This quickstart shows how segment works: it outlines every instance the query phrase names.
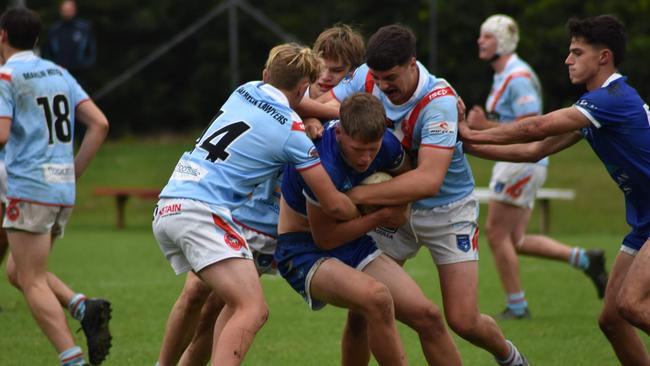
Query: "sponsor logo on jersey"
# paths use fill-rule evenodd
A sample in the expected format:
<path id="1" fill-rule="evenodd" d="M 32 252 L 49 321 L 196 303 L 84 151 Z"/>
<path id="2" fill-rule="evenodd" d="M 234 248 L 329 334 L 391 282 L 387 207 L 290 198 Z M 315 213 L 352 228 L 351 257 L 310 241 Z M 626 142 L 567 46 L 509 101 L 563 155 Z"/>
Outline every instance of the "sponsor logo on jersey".
<path id="1" fill-rule="evenodd" d="M 432 122 L 428 123 L 427 128 L 430 134 L 437 135 L 450 134 L 455 133 L 455 131 L 449 123 L 445 121 L 441 121 L 439 122 Z"/>
<path id="2" fill-rule="evenodd" d="M 170 179 L 173 180 L 192 181 L 197 182 L 199 181 L 208 174 L 208 170 L 195 163 L 188 160 L 182 160 L 178 162 Z"/>
<path id="3" fill-rule="evenodd" d="M 49 183 L 74 183 L 75 179 L 74 164 L 43 164 L 42 167 L 45 181 Z"/>
<path id="4" fill-rule="evenodd" d="M 303 123 L 298 121 L 293 121 L 292 127 L 291 129 L 292 131 L 296 131 L 305 132 L 305 128 Z"/>
<path id="5" fill-rule="evenodd" d="M 166 205 L 159 209 L 158 210 L 158 215 L 163 216 L 173 215 L 178 214 L 182 211 L 182 207 L 180 203 L 176 203 L 172 204 Z"/>

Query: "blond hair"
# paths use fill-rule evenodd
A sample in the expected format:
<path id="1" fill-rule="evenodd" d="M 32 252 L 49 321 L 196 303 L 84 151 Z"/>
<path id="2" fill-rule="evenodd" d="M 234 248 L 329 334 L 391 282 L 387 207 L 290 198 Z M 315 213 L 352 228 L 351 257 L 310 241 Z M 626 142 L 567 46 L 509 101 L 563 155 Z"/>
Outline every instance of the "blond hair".
<path id="1" fill-rule="evenodd" d="M 339 23 L 321 32 L 314 44 L 313 48 L 317 55 L 322 58 L 341 61 L 352 69 L 354 69 L 362 64 L 365 58 L 365 46 L 363 38 L 361 34 L 348 25 Z"/>
<path id="2" fill-rule="evenodd" d="M 290 90 L 295 88 L 303 78 L 307 78 L 311 84 L 318 78 L 320 71 L 320 63 L 316 55 L 310 48 L 294 43 L 287 43 L 276 46 L 269 52 L 269 56 L 264 67 L 267 71 L 267 82 L 272 85 L 280 89 L 286 90 Z"/>
<path id="3" fill-rule="evenodd" d="M 356 93 L 344 100 L 340 107 L 340 121 L 342 129 L 348 136 L 366 143 L 377 141 L 382 138 L 386 128 L 386 116 L 384 107 L 380 100 L 372 95 L 367 93 Z"/>

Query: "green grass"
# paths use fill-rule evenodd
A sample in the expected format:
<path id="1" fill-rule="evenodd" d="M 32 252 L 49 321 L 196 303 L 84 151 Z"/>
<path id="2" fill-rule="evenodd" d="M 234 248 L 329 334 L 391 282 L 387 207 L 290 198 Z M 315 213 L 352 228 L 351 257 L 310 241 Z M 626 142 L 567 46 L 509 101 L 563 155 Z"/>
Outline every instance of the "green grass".
<path id="1" fill-rule="evenodd" d="M 114 309 L 111 327 L 114 337 L 114 347 L 105 365 L 152 365 L 156 360 L 168 312 L 182 286 L 184 278 L 175 276 L 160 251 L 150 231 L 152 201 L 131 199 L 127 208 L 127 230 L 114 231 L 115 212 L 113 199 L 92 196 L 93 187 L 101 185 L 136 186 L 163 186 L 181 152 L 192 144 L 189 138 L 183 141 L 131 141 L 113 142 L 106 145 L 79 184 L 78 204 L 64 238 L 57 243 L 50 262 L 50 268 L 73 288 L 90 296 L 108 297 Z M 533 317 L 530 321 L 501 323 L 504 333 L 518 345 L 535 365 L 617 365 L 614 354 L 597 326 L 596 319 L 602 304 L 586 276 L 564 264 L 521 257 L 521 273 Z M 547 186 L 577 189 L 577 200 L 570 202 L 553 202 L 552 235 L 563 241 L 588 247 L 605 247 L 609 266 L 626 231 L 621 195 L 596 158 L 585 144 L 580 145 L 552 159 Z M 339 365 L 339 341 L 346 311 L 329 306 L 318 312 L 311 311 L 280 277 L 264 277 L 262 281 L 271 313 L 269 321 L 258 335 L 246 359 L 246 365 Z M 0 283 L 0 356 L 0 365 L 55 365 L 56 354 L 35 324 L 21 295 L 5 281 Z M 479 297 L 483 313 L 493 314 L 501 310 L 505 302 L 489 249 L 482 238 Z M 437 274 L 427 253 L 422 252 L 405 267 L 435 303 L 441 303 Z M 465 365 L 494 365 L 491 355 L 456 337 Z M 410 363 L 416 365 L 425 364 L 416 335 L 407 328 L 400 327 Z M 487 185 L 491 163 L 472 159 L 472 165 L 479 185 Z M 82 332 L 74 335 L 80 344 L 84 344 Z M 531 230 L 536 231 L 536 217 L 531 220 Z M 79 328 L 77 322 L 70 320 L 72 330 Z"/>

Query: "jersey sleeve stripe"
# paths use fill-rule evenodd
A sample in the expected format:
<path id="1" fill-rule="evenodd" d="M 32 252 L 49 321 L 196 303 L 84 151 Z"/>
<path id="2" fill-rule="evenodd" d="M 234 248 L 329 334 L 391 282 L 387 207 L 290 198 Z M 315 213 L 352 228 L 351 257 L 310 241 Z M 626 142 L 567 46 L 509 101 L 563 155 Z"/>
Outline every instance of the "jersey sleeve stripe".
<path id="1" fill-rule="evenodd" d="M 429 144 L 422 144 L 421 147 L 426 147 L 439 149 L 452 150 L 456 147 L 452 146 L 445 146 Z"/>
<path id="2" fill-rule="evenodd" d="M 520 72 L 515 72 L 509 75 L 505 80 L 497 92 L 495 96 L 488 112 L 492 112 L 494 111 L 499 100 L 505 91 L 505 90 L 512 79 L 519 77 L 524 77 L 532 79 L 532 75 L 526 71 L 518 71 Z"/>
<path id="3" fill-rule="evenodd" d="M 91 99 L 90 98 L 86 98 L 80 101 L 76 104 L 75 109 L 79 107 L 82 104 L 86 102 L 91 101 Z"/>
<path id="4" fill-rule="evenodd" d="M 308 170 L 317 166 L 321 164 L 320 160 L 315 163 L 311 165 L 306 166 L 298 168 L 297 166 L 296 169 L 299 172 Z"/>
<path id="5" fill-rule="evenodd" d="M 595 119 L 589 112 L 588 110 L 579 106 L 575 106 L 575 108 L 588 118 L 591 122 L 596 128 L 600 128 L 601 126 L 600 122 Z"/>

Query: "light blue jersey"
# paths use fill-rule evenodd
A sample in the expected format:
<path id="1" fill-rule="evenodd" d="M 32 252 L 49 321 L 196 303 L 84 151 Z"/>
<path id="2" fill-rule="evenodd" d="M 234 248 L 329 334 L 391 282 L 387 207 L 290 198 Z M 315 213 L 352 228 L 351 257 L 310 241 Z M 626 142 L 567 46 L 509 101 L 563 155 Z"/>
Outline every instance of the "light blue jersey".
<path id="1" fill-rule="evenodd" d="M 232 210 L 244 204 L 256 186 L 261 183 L 275 177 L 286 162 L 294 163 L 301 170 L 306 170 L 321 163 L 311 140 L 306 136 L 301 119 L 290 107 L 286 96 L 279 90 L 269 84 L 257 81 L 245 84 L 237 88 L 222 107 L 218 115 L 198 140 L 193 150 L 183 154 L 176 166 L 168 183 L 161 192 L 160 197 L 173 198 L 187 198 L 202 201 Z"/>
<path id="2" fill-rule="evenodd" d="M 494 75 L 492 87 L 489 95 L 487 99 L 485 108 L 489 119 L 504 123 L 512 122 L 525 117 L 529 116 L 542 114 L 542 94 L 541 85 L 536 74 L 528 64 L 519 58 L 516 54 L 512 54 L 507 62 L 503 71 Z M 537 163 L 546 166 L 548 165 L 548 158 L 544 158 Z"/>
<path id="3" fill-rule="evenodd" d="M 73 133 L 76 107 L 83 102 L 89 100 L 88 96 L 71 75 L 64 69 L 49 61 L 39 58 L 31 51 L 23 51 L 12 55 L 0 69 L 0 116 L 12 119 L 9 139 L 5 147 L 5 160 L 8 176 L 8 197 L 40 203 L 67 206 L 73 205 L 75 200 L 75 181 L 73 147 Z"/>
<path id="4" fill-rule="evenodd" d="M 235 222 L 244 227 L 272 237 L 277 237 L 277 228 L 279 216 L 279 203 L 281 192 L 282 173 L 280 176 L 269 180 L 258 186 L 253 192 L 250 200 L 240 207 L 233 211 L 232 215 Z"/>
<path id="5" fill-rule="evenodd" d="M 474 187 L 474 181 L 469 164 L 462 151 L 462 144 L 457 138 L 457 96 L 452 87 L 443 79 L 439 79 L 432 75 L 418 61 L 419 75 L 418 85 L 412 97 L 402 105 L 394 105 L 383 92 L 376 87 L 367 65 L 360 66 L 355 72 L 352 79 L 343 81 L 332 89 L 333 96 L 340 101 L 357 92 L 366 92 L 371 93 L 381 100 L 384 106 L 388 117 L 392 122 L 391 130 L 401 142 L 405 149 L 413 159 L 417 159 L 420 147 L 447 149 L 454 149 L 453 156 L 448 170 L 438 194 L 434 197 L 425 198 L 414 203 L 413 207 L 417 209 L 429 209 L 457 201 L 471 194 Z"/>

